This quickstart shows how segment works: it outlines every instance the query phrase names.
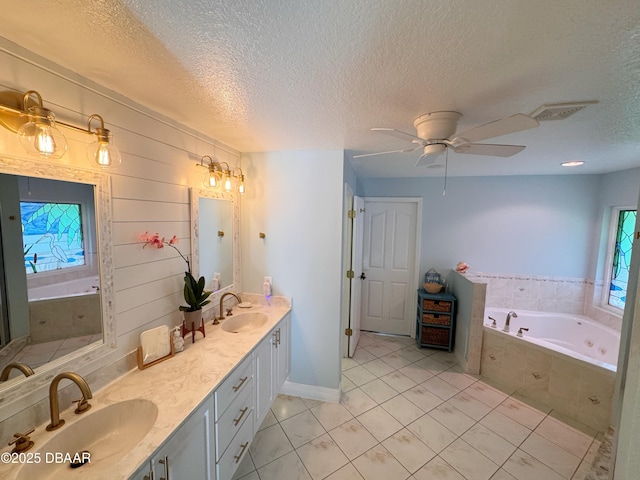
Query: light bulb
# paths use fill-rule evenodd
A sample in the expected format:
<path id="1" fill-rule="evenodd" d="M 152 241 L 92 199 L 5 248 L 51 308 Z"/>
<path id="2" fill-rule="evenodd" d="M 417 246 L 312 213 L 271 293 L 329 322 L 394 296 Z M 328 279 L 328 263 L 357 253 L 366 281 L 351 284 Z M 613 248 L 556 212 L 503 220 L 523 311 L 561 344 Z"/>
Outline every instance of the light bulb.
<path id="1" fill-rule="evenodd" d="M 231 191 L 232 187 L 231 179 L 229 175 L 230 174 L 227 174 L 225 180 L 224 187 L 227 192 Z"/>
<path id="2" fill-rule="evenodd" d="M 31 107 L 29 110 L 29 121 L 21 126 L 17 132 L 19 140 L 24 149 L 30 154 L 37 155 L 48 158 L 59 159 L 66 153 L 67 147 L 67 142 L 65 137 L 56 127 L 53 113 L 42 107 Z"/>
<path id="3" fill-rule="evenodd" d="M 97 140 L 87 146 L 87 155 L 89 159 L 102 168 L 117 168 L 121 163 L 121 156 L 119 150 L 111 142 L 112 137 L 108 129 L 101 128 L 97 128 Z"/>
<path id="4" fill-rule="evenodd" d="M 238 187 L 238 189 L 239 193 L 243 194 L 245 193 L 245 189 L 244 182 L 241 182 Z"/>

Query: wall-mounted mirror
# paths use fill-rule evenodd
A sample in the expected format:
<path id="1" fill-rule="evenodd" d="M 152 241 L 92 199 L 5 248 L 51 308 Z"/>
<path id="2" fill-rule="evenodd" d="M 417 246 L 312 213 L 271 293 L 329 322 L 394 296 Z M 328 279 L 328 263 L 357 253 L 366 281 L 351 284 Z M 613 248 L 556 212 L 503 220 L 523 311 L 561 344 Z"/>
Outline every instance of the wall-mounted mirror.
<path id="1" fill-rule="evenodd" d="M 0 382 L 0 401 L 8 402 L 47 382 L 53 370 L 76 369 L 115 348 L 115 333 L 112 306 L 111 206 L 109 178 L 105 174 L 63 166 L 0 156 L 0 370 L 14 361 L 28 366 L 36 372 L 27 378 L 19 371 L 12 368 L 8 380 Z"/>
<path id="2" fill-rule="evenodd" d="M 211 191 L 191 188 L 191 219 L 192 233 L 191 237 L 192 271 L 195 277 L 204 276 L 207 289 L 216 292 L 239 288 L 238 227 L 238 206 L 234 193 Z"/>

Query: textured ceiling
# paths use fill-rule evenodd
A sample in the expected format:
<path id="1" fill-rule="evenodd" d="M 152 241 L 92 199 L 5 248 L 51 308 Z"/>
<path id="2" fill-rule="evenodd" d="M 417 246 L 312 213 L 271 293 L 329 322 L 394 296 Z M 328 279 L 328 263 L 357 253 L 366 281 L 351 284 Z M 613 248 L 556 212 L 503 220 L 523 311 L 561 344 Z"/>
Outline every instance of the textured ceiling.
<path id="1" fill-rule="evenodd" d="M 449 156 L 450 175 L 557 174 L 570 172 L 558 166 L 561 161 L 581 159 L 587 163 L 570 173 L 599 173 L 640 166 L 640 9 L 637 0 L 488 0 L 480 2 L 473 0 L 240 0 L 231 1 L 180 0 L 35 0 L 27 2 L 0 0 L 3 16 L 1 36 L 243 152 L 308 149 L 347 149 L 347 155 L 411 147 L 402 140 L 370 131 L 370 127 L 391 127 L 413 133 L 413 118 L 432 111 L 454 110 L 463 114 L 458 131 L 517 113 L 530 113 L 543 104 L 589 100 L 600 102 L 565 120 L 542 123 L 537 129 L 501 137 L 490 142 L 527 145 L 524 152 L 507 159 L 455 154 Z M 417 176 L 442 175 L 442 170 L 414 167 L 418 152 L 357 159 L 352 162 L 360 176 Z"/>

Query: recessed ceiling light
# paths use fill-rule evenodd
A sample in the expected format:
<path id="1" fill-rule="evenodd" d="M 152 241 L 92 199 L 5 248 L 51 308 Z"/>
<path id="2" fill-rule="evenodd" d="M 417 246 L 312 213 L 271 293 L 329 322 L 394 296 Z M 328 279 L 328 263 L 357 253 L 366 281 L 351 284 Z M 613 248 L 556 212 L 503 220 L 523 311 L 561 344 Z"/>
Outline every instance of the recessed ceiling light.
<path id="1" fill-rule="evenodd" d="M 566 167 L 574 167 L 582 165 L 586 162 L 582 161 L 568 161 L 570 162 L 565 162 L 561 164 L 561 166 Z"/>

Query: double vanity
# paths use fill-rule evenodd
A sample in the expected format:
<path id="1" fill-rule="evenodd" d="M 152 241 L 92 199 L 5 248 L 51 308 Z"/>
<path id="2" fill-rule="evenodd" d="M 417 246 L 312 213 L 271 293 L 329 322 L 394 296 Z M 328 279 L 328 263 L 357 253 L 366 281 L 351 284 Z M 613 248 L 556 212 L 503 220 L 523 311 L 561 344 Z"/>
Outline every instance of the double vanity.
<path id="1" fill-rule="evenodd" d="M 230 480 L 248 450 L 255 433 L 267 414 L 290 370 L 290 299 L 274 296 L 267 301 L 262 296 L 242 294 L 242 299 L 252 302 L 252 308 L 233 308 L 233 314 L 218 325 L 206 324 L 206 339 L 198 335 L 196 343 L 187 341 L 185 351 L 146 370 L 133 370 L 92 394 L 90 411 L 75 415 L 73 406 L 59 415 L 66 423 L 54 432 L 45 431 L 46 424 L 37 427 L 30 437 L 35 446 L 19 455 L 14 454 L 15 462 L 0 462 L 0 477 L 7 480 L 72 478 L 149 480 L 163 478 L 167 480 L 188 479 Z"/>

